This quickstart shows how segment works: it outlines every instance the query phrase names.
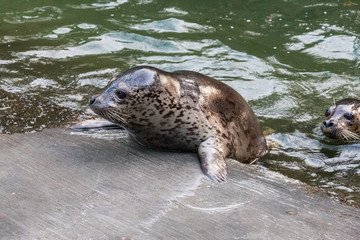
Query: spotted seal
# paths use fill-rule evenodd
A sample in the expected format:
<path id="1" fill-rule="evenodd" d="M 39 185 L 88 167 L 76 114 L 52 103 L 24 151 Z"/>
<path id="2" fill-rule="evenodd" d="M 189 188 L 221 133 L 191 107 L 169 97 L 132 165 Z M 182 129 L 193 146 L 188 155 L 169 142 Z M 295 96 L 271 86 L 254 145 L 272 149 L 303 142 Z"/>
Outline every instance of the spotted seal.
<path id="1" fill-rule="evenodd" d="M 352 98 L 347 98 L 337 102 L 325 111 L 325 118 L 320 127 L 325 136 L 335 139 L 346 140 L 360 140 L 360 100 Z"/>
<path id="2" fill-rule="evenodd" d="M 92 96 L 89 100 L 89 105 L 94 112 L 104 118 L 121 126 L 127 130 L 142 144 L 150 147 L 174 150 L 198 152 L 203 172 L 211 179 L 219 182 L 226 181 L 227 172 L 225 158 L 229 157 L 248 163 L 262 156 L 266 150 L 266 142 L 256 117 L 250 107 L 240 94 L 226 84 L 199 73 L 190 71 L 183 71 L 167 72 L 153 67 L 144 66 L 133 68 L 119 75 L 110 82 L 105 90 L 100 94 Z"/>

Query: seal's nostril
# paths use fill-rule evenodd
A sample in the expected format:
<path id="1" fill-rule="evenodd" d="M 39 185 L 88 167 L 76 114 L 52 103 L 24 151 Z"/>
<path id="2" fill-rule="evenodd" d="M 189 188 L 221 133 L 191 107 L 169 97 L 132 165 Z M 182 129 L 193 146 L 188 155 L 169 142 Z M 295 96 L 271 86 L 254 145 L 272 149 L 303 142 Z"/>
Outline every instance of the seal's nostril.
<path id="1" fill-rule="evenodd" d="M 89 105 L 93 105 L 95 102 L 96 98 L 93 96 L 91 97 L 90 97 L 89 101 Z"/>
<path id="2" fill-rule="evenodd" d="M 335 126 L 335 124 L 331 121 L 324 121 L 323 124 L 324 127 L 329 128 Z"/>

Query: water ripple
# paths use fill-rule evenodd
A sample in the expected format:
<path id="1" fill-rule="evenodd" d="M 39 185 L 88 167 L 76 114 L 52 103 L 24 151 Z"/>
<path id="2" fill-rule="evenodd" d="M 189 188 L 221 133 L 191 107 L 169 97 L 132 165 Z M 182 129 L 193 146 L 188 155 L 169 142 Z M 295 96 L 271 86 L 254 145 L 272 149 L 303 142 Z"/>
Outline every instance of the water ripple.
<path id="1" fill-rule="evenodd" d="M 184 11 L 180 9 L 175 7 L 170 7 L 172 8 L 163 8 L 165 9 L 161 12 L 171 15 L 187 15 L 190 14 L 186 11 Z"/>
<path id="2" fill-rule="evenodd" d="M 147 52 L 170 53 L 187 53 L 187 50 L 176 42 L 169 40 L 162 40 L 133 33 L 121 32 L 111 32 L 99 36 L 90 38 L 91 41 L 79 46 L 68 47 L 62 50 L 32 50 L 19 53 L 20 55 L 42 57 L 57 59 L 62 58 L 91 55 L 107 54 L 121 51 L 125 49 L 129 49 Z"/>
<path id="3" fill-rule="evenodd" d="M 139 30 L 144 30 L 149 31 L 149 30 L 160 33 L 167 32 L 183 33 L 194 32 L 206 32 L 213 31 L 212 27 L 202 25 L 194 23 L 185 22 L 184 20 L 174 18 L 170 18 L 164 20 L 148 22 L 149 23 L 136 24 L 131 27 L 132 29 Z"/>
<path id="4" fill-rule="evenodd" d="M 109 1 L 111 2 L 105 1 L 99 1 L 98 3 L 84 4 L 69 4 L 68 6 L 75 9 L 88 9 L 95 8 L 98 10 L 106 10 L 113 9 L 119 6 L 128 2 L 128 0 L 118 0 L 114 1 Z"/>
<path id="5" fill-rule="evenodd" d="M 37 7 L 31 10 L 20 12 L 13 12 L 7 13 L 3 19 L 5 22 L 13 24 L 20 24 L 28 22 L 42 22 L 47 21 L 58 20 L 62 18 L 62 13 L 63 13 L 62 9 L 52 6 L 44 6 L 42 7 Z"/>
<path id="6" fill-rule="evenodd" d="M 311 55 L 325 59 L 339 59 L 354 60 L 360 56 L 360 52 L 358 51 L 355 52 L 356 46 L 356 37 L 352 36 L 340 35 L 336 35 L 338 36 L 333 36 L 325 38 L 325 39 L 317 44 L 313 47 L 304 50 L 303 52 Z"/>
<path id="7" fill-rule="evenodd" d="M 359 36 L 358 34 L 352 33 L 336 26 L 332 26 L 324 24 L 321 29 L 316 30 L 291 37 L 292 42 L 285 45 L 288 50 L 295 51 L 300 51 L 315 57 L 321 58 L 326 61 L 333 60 L 341 59 L 350 60 L 355 60 L 359 58 L 360 54 L 358 38 Z M 331 34 L 334 32 L 338 34 L 335 35 Z M 344 33 L 345 31 L 346 35 Z"/>
<path id="8" fill-rule="evenodd" d="M 360 162 L 359 158 L 360 154 L 360 144 L 354 143 L 337 145 L 321 136 L 309 136 L 296 130 L 292 133 L 278 133 L 272 134 L 267 137 L 268 141 L 272 143 L 272 148 L 270 154 L 262 164 L 266 165 L 268 164 L 277 166 L 278 170 L 288 172 L 293 172 L 292 177 L 307 178 L 313 183 L 320 182 L 327 182 L 321 186 L 328 189 L 336 189 L 348 192 L 358 192 L 360 188 L 353 184 L 349 184 L 349 181 L 356 181 L 360 176 Z M 282 163 L 283 156 L 287 156 L 287 161 Z"/>

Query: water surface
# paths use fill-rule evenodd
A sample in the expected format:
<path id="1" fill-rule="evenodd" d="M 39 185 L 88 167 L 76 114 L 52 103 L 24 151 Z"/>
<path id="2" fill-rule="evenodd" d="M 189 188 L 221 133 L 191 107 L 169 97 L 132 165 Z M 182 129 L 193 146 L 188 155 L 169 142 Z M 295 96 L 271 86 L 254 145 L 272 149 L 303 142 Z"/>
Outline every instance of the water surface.
<path id="1" fill-rule="evenodd" d="M 148 0 L 132 1 L 128 0 L 74 1 L 19 1 L 0 0 L 0 130 L 4 133 L 27 132 L 72 122 L 75 118 L 84 118 L 92 114 L 87 107 L 88 96 L 100 91 L 114 74 L 138 65 L 151 65 L 168 71 L 179 70 L 191 70 L 200 72 L 225 82 L 241 93 L 254 109 L 272 147 L 270 154 L 257 164 L 330 191 L 346 200 L 360 200 L 360 147 L 358 143 L 342 144 L 324 138 L 318 128 L 326 108 L 336 100 L 348 97 L 358 97 L 360 92 L 359 77 L 360 59 L 360 3 L 356 1 L 294 1 L 237 0 L 223 1 L 162 1 Z"/>

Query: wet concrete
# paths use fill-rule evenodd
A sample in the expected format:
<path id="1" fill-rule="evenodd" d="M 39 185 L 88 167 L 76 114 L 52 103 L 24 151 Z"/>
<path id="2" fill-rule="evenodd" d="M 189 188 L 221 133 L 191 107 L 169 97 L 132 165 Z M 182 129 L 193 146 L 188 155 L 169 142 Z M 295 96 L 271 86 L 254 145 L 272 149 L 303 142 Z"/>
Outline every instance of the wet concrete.
<path id="1" fill-rule="evenodd" d="M 48 128 L 57 128 L 64 125 L 64 122 L 70 122 L 79 120 L 80 111 L 60 106 L 49 100 L 41 96 L 43 95 L 38 93 L 34 94 L 14 93 L 7 92 L 0 88 L 0 133 L 11 133 L 28 132 L 36 130 L 39 131 Z"/>
<path id="2" fill-rule="evenodd" d="M 0 239 L 107 239 L 116 240 L 128 238 L 133 239 L 311 239 L 357 239 L 360 234 L 360 209 L 345 206 L 310 188 L 305 185 L 276 173 L 229 160 L 229 180 L 223 184 L 210 182 L 201 172 L 196 154 L 186 153 L 160 152 L 147 149 L 129 140 L 128 135 L 120 130 L 91 133 L 77 133 L 61 129 L 50 129 L 40 133 L 19 134 L 11 135 L 0 134 Z"/>

